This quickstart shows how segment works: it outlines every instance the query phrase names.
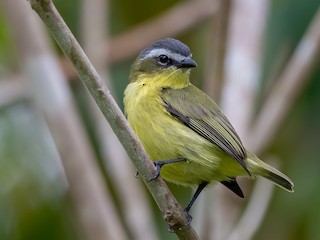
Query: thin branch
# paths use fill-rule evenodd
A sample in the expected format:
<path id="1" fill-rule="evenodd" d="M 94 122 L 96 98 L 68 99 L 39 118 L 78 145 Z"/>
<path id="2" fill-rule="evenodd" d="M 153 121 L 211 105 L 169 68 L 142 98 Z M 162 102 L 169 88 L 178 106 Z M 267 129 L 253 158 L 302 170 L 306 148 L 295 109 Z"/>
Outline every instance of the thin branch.
<path id="1" fill-rule="evenodd" d="M 139 25 L 107 41 L 100 51 L 103 53 L 103 57 L 111 64 L 119 62 L 134 56 L 143 48 L 155 40 L 169 36 L 173 37 L 189 29 L 205 19 L 213 15 L 217 10 L 218 6 L 217 1 L 209 0 L 203 0 L 199 1 L 195 0 L 191 0 L 187 1 L 184 1 L 171 8 L 162 14 Z M 75 77 L 75 71 L 67 60 L 63 58 L 60 62 L 68 78 Z"/>
<path id="2" fill-rule="evenodd" d="M 213 28 L 211 31 L 210 42 L 209 47 L 209 54 L 207 54 L 208 58 L 206 62 L 204 78 L 204 88 L 207 94 L 217 102 L 218 102 L 220 98 L 221 90 L 224 78 L 224 71 L 225 57 L 227 38 L 229 26 L 229 17 L 230 9 L 232 2 L 231 0 L 219 0 L 219 9 L 216 14 L 212 19 L 213 23 L 212 22 Z"/>
<path id="3" fill-rule="evenodd" d="M 119 223 L 119 218 L 114 213 L 114 207 L 106 190 L 104 182 L 82 125 L 76 112 L 75 107 L 72 101 L 70 90 L 54 56 L 53 51 L 49 43 L 49 39 L 45 32 L 40 20 L 30 9 L 30 7 L 26 1 L 14 0 L 7 0 L 2 2 L 6 11 L 8 22 L 11 26 L 19 54 L 20 65 L 25 75 L 25 85 L 35 105 L 44 115 L 50 129 L 60 155 L 68 181 L 70 187 L 68 192 L 75 206 L 77 219 L 81 225 L 81 229 L 88 239 L 100 240 L 109 238 L 116 239 L 127 239 Z"/>
<path id="4" fill-rule="evenodd" d="M 245 144 L 244 138 L 247 134 L 249 125 L 254 107 L 260 71 L 260 66 L 261 46 L 265 25 L 267 19 L 268 5 L 267 1 L 240 0 L 233 3 L 233 10 L 231 15 L 228 44 L 228 49 L 226 54 L 225 75 L 225 83 L 223 87 L 223 95 L 221 101 L 221 106 L 224 112 L 234 126 L 239 135 Z M 246 26 L 244 31 L 243 26 Z"/>
<path id="5" fill-rule="evenodd" d="M 319 59 L 320 47 L 320 7 L 312 20 L 308 29 L 296 49 L 292 57 L 274 85 L 273 89 L 266 100 L 261 110 L 252 127 L 251 134 L 248 139 L 248 144 L 250 148 L 256 152 L 262 152 L 267 148 L 275 137 L 285 118 L 294 104 L 299 95 L 300 95 L 310 79 L 311 74 Z"/>
<path id="6" fill-rule="evenodd" d="M 172 228 L 180 239 L 199 239 L 192 226 L 187 224 L 187 219 L 183 210 L 172 195 L 162 178 L 157 178 L 156 180 L 148 182 L 147 180 L 151 177 L 155 169 L 154 165 L 147 155 L 141 144 L 133 132 L 121 111 L 107 88 L 103 84 L 101 79 L 84 53 L 80 46 L 59 14 L 53 4 L 51 0 L 30 0 L 31 7 L 37 12 L 65 54 L 75 66 L 79 76 L 88 89 L 91 94 L 96 101 L 99 107 L 113 129 L 115 133 L 131 158 L 134 164 L 159 207 L 162 212 L 164 218 Z"/>

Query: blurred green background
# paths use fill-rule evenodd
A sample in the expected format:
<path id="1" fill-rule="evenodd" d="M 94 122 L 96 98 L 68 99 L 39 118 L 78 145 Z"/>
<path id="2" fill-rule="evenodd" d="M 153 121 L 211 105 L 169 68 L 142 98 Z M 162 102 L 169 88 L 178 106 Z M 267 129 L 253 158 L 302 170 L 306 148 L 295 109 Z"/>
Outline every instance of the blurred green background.
<path id="1" fill-rule="evenodd" d="M 0 240 L 54 240 L 85 239 L 79 232 L 79 227 L 74 212 L 74 207 L 68 196 L 68 186 L 50 133 L 40 113 L 29 100 L 20 100 L 0 107 Z M 255 239 L 307 240 L 320 239 L 319 227 L 320 223 L 320 173 L 320 67 L 319 60 L 303 93 L 297 99 L 276 138 L 268 149 L 267 153 L 281 156 L 281 169 L 295 182 L 295 193 L 289 194 L 277 188 L 262 224 L 254 238 Z M 266 30 L 264 36 L 262 60 L 263 64 L 257 109 L 267 95 L 273 80 L 278 76 L 308 27 L 320 4 L 318 0 L 301 1 L 297 0 L 272 0 Z M 136 25 L 162 13 L 179 2 L 184 1 L 155 1 L 141 0 L 137 1 L 118 0 L 110 1 L 109 18 L 110 23 L 109 31 L 112 38 Z M 206 56 L 206 45 L 211 26 L 209 21 L 204 21 L 176 37 L 189 45 L 199 66 L 192 74 L 195 84 L 201 87 Z M 12 34 L 2 8 L 0 14 L 0 81 L 16 73 L 19 69 L 18 62 L 19 55 L 12 39 Z M 80 39 L 80 10 L 81 0 L 55 0 L 55 4 L 76 38 Z M 80 81 L 70 81 L 76 103 L 94 148 L 97 149 L 92 119 L 88 114 L 85 91 Z M 110 69 L 112 82 L 117 94 L 117 101 L 122 108 L 122 94 L 127 83 L 130 64 L 135 59 L 131 58 L 112 65 Z M 167 232 L 167 227 L 151 198 L 154 209 L 154 214 L 160 239 L 177 239 L 174 235 Z M 186 204 L 192 190 L 170 186 L 180 203 Z M 279 51 L 284 55 L 278 71 L 272 71 L 274 61 L 279 55 Z M 109 177 L 103 169 L 101 158 L 100 165 L 107 182 Z M 56 45 L 57 53 L 62 54 Z M 271 70 L 274 75 L 270 77 Z"/>

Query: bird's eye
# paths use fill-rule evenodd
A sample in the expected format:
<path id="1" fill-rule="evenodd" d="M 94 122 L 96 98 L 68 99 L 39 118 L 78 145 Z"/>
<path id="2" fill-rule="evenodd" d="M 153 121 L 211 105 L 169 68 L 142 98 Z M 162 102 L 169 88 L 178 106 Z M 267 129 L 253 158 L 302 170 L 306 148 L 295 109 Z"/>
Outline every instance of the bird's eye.
<path id="1" fill-rule="evenodd" d="M 164 55 L 160 55 L 158 58 L 158 62 L 162 65 L 168 65 L 170 62 L 170 60 L 168 56 Z"/>

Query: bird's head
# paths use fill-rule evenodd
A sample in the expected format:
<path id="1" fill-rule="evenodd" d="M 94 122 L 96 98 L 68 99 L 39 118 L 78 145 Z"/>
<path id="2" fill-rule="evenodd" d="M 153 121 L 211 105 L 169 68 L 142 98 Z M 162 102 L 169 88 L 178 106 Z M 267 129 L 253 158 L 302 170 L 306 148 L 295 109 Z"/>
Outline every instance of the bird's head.
<path id="1" fill-rule="evenodd" d="M 141 51 L 131 68 L 130 79 L 131 82 L 141 81 L 145 84 L 156 84 L 170 87 L 184 83 L 189 83 L 189 79 L 190 69 L 197 66 L 197 63 L 192 59 L 192 55 L 188 46 L 178 40 L 171 38 L 167 38 L 156 41 L 147 48 Z"/>

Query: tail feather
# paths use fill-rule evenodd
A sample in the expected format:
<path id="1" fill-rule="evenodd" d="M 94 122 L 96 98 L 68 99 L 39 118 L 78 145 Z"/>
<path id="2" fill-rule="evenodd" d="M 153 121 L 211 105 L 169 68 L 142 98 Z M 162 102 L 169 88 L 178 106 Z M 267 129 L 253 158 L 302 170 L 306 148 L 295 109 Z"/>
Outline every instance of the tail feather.
<path id="1" fill-rule="evenodd" d="M 292 181 L 285 175 L 283 174 L 279 171 L 275 169 L 269 170 L 268 168 L 265 173 L 265 174 L 260 175 L 262 176 L 269 180 L 273 182 L 280 187 L 290 192 L 294 192 L 294 185 Z"/>
<path id="2" fill-rule="evenodd" d="M 244 198 L 244 195 L 242 191 L 235 178 L 231 179 L 227 181 L 221 181 L 222 184 L 233 192 L 237 195 L 242 198 Z"/>
<path id="3" fill-rule="evenodd" d="M 273 182 L 280 187 L 290 192 L 294 192 L 294 184 L 290 178 L 276 169 L 265 163 L 259 159 L 259 158 L 252 154 L 247 160 L 249 164 L 248 168 L 250 172 L 254 175 L 258 175 L 263 177 Z"/>

